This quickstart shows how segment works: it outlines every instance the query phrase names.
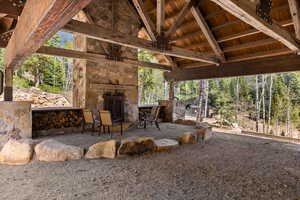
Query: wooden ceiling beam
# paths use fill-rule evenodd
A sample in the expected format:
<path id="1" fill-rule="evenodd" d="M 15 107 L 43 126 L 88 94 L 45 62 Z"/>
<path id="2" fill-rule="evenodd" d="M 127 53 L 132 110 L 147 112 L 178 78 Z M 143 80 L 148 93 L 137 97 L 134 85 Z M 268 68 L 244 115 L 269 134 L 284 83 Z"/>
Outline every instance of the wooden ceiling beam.
<path id="1" fill-rule="evenodd" d="M 171 27 L 166 33 L 166 37 L 170 37 L 173 33 L 175 33 L 178 27 L 184 20 L 184 18 L 191 9 L 193 5 L 195 5 L 196 0 L 188 0 L 188 2 L 186 4 L 178 14 L 174 20 L 174 22 Z"/>
<path id="2" fill-rule="evenodd" d="M 254 48 L 260 46 L 268 45 L 276 43 L 278 43 L 278 41 L 272 38 L 268 38 L 268 39 L 259 40 L 257 41 L 244 43 L 239 45 L 235 45 L 230 47 L 223 48 L 223 50 L 225 53 L 237 51 L 250 48 Z"/>
<path id="3" fill-rule="evenodd" d="M 291 14 L 294 24 L 295 31 L 296 37 L 299 41 L 300 39 L 300 4 L 299 0 L 288 0 Z"/>
<path id="4" fill-rule="evenodd" d="M 109 61 L 111 60 L 107 60 L 107 56 L 105 54 L 91 53 L 78 51 L 52 47 L 42 46 L 36 53 L 45 55 L 56 56 L 77 59 L 83 59 L 88 60 L 94 62 L 98 62 Z M 118 62 L 123 63 L 125 63 L 134 65 L 138 67 L 145 67 L 150 68 L 163 70 L 167 71 L 171 71 L 171 66 L 153 63 L 140 61 L 134 59 L 128 58 L 120 58 L 123 60 Z M 117 61 L 112 61 L 115 62 Z"/>
<path id="5" fill-rule="evenodd" d="M 209 66 L 204 66 L 200 68 L 188 69 L 183 70 L 176 72 L 165 72 L 164 75 L 165 79 L 169 81 L 175 81 L 198 80 L 202 79 L 223 78 L 241 76 L 255 75 L 260 74 L 278 73 L 287 72 L 300 71 L 300 56 L 294 55 L 285 55 L 279 56 L 274 57 L 257 59 L 245 61 L 236 62 L 228 63 L 222 63 L 219 67 L 211 65 Z"/>
<path id="6" fill-rule="evenodd" d="M 32 54 L 37 50 L 59 30 L 63 26 L 75 15 L 88 4 L 92 0 L 82 0 L 78 1 L 70 0 L 27 0 L 27 1 L 14 31 L 6 49 L 4 59 L 6 68 L 14 69 L 23 63 L 26 58 Z"/>
<path id="7" fill-rule="evenodd" d="M 293 51 L 299 51 L 299 45 L 291 35 L 290 33 L 284 30 L 279 26 L 275 23 L 271 25 L 258 16 L 256 14 L 255 10 L 254 10 L 249 6 L 245 3 L 238 0 L 211 0 L 224 9 L 241 20 L 259 30 L 265 34 L 281 42 Z"/>
<path id="8" fill-rule="evenodd" d="M 165 0 L 157 0 L 157 25 L 156 29 L 158 34 L 161 35 L 162 35 L 164 31 L 165 15 Z"/>
<path id="9" fill-rule="evenodd" d="M 194 16 L 196 21 L 206 38 L 211 47 L 219 59 L 223 62 L 227 61 L 226 60 L 224 54 L 216 40 L 214 36 L 204 18 L 201 12 L 198 7 L 194 6 L 193 5 L 191 9 L 193 16 Z"/>
<path id="10" fill-rule="evenodd" d="M 136 49 L 143 49 L 151 52 L 170 56 L 179 57 L 187 59 L 196 60 L 210 63 L 214 64 L 218 64 L 218 61 L 214 57 L 208 56 L 199 52 L 191 51 L 173 46 L 171 50 L 167 50 L 163 52 L 158 49 L 154 47 L 151 41 L 146 40 L 131 36 L 125 35 L 119 32 L 107 30 L 99 26 L 89 24 L 80 22 L 75 20 L 71 20 L 63 29 L 67 31 L 79 33 L 87 36 L 88 37 L 103 41 L 120 45 Z"/>

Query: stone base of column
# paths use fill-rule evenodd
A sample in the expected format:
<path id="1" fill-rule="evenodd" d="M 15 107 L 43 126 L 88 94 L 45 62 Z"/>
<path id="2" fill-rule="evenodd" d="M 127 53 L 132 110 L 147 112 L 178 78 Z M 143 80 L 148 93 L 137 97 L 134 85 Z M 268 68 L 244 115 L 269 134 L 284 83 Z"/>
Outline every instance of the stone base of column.
<path id="1" fill-rule="evenodd" d="M 11 87 L 5 86 L 4 89 L 4 101 L 12 101 L 13 99 L 13 87 Z"/>
<path id="2" fill-rule="evenodd" d="M 21 102 L 5 101 L 1 101 L 0 104 L 0 135 L 3 134 L 14 133 L 18 134 L 23 138 L 32 138 L 32 119 L 31 102 Z"/>

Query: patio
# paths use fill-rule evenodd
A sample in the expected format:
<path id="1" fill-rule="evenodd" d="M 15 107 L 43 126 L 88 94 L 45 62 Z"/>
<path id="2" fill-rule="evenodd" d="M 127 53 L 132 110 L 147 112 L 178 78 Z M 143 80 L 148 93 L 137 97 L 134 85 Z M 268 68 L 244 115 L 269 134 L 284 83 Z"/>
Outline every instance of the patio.
<path id="1" fill-rule="evenodd" d="M 85 199 L 174 199 L 205 199 L 209 200 L 222 199 L 296 199 L 300 197 L 300 170 L 299 145 L 279 142 L 246 136 L 240 136 L 221 133 L 216 133 L 212 140 L 208 141 L 207 145 L 196 144 L 192 145 L 185 145 L 171 151 L 147 154 L 140 156 L 128 156 L 111 160 L 107 159 L 81 160 L 55 163 L 33 162 L 28 165 L 19 167 L 11 166 L 0 166 L 0 189 L 1 197 L 7 200 L 24 199 L 72 199 L 76 200 Z M 162 124 L 162 131 L 158 132 L 155 128 L 131 130 L 125 133 L 125 137 L 136 135 L 141 136 L 153 136 L 157 138 L 171 138 L 184 131 L 189 131 L 192 127 L 170 124 Z M 99 137 L 87 135 L 65 135 L 53 137 L 59 141 L 84 147 L 106 138 L 103 136 Z"/>

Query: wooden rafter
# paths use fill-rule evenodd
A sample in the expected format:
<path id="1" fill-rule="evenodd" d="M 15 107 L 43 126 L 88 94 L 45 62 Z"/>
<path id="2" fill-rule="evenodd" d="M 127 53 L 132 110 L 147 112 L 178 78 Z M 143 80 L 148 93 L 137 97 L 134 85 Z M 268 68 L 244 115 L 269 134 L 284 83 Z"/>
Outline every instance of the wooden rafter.
<path id="1" fill-rule="evenodd" d="M 145 9 L 142 1 L 140 0 L 132 0 L 137 11 L 145 26 L 147 31 L 147 34 L 152 41 L 154 42 L 158 39 L 156 39 L 157 33 L 155 30 L 155 26 L 150 17 L 147 13 Z M 165 54 L 164 58 L 166 61 L 172 65 L 174 69 L 177 69 L 177 64 L 170 56 L 166 56 Z"/>
<path id="2" fill-rule="evenodd" d="M 299 51 L 299 45 L 291 35 L 290 33 L 284 30 L 274 22 L 272 25 L 269 24 L 261 18 L 257 16 L 255 10 L 252 9 L 249 5 L 244 2 L 237 0 L 211 0 L 230 13 L 245 22 L 269 36 L 281 42 L 293 51 Z"/>
<path id="3" fill-rule="evenodd" d="M 196 20 L 196 21 L 206 38 L 211 47 L 219 59 L 223 62 L 226 60 L 224 54 L 216 40 L 214 36 L 204 18 L 198 7 L 194 6 L 191 9 L 192 13 Z"/>
<path id="4" fill-rule="evenodd" d="M 208 56 L 202 53 L 198 52 L 191 51 L 176 47 L 173 46 L 171 50 L 167 50 L 162 52 L 153 46 L 150 41 L 131 36 L 124 35 L 123 33 L 111 31 L 98 26 L 80 22 L 75 20 L 71 20 L 64 28 L 64 30 L 78 33 L 86 35 L 88 37 L 103 41 L 120 45 L 136 49 L 143 49 L 151 52 L 170 56 L 179 57 L 187 59 L 196 60 L 210 63 L 214 64 L 218 64 L 218 61 L 214 57 Z"/>
<path id="5" fill-rule="evenodd" d="M 78 1 L 68 0 L 27 0 L 17 25 L 13 34 L 6 49 L 5 56 L 5 62 L 6 68 L 15 68 L 21 64 L 24 60 L 38 49 L 75 15 L 92 0 L 82 0 Z"/>
<path id="6" fill-rule="evenodd" d="M 174 22 L 171 27 L 166 33 L 166 37 L 168 37 L 176 31 L 178 27 L 184 20 L 184 18 L 190 10 L 195 3 L 195 0 L 188 0 L 187 4 L 185 5 L 179 13 L 174 20 Z"/>
<path id="7" fill-rule="evenodd" d="M 182 70 L 178 72 L 171 72 L 165 73 L 165 77 L 168 81 L 172 80 L 179 81 L 194 80 L 205 79 L 220 78 L 240 76 L 254 75 L 261 74 L 276 73 L 287 72 L 300 71 L 300 56 L 294 55 L 285 55 L 279 56 L 266 58 L 256 59 L 245 61 L 226 63 L 221 64 L 221 66 L 205 66 L 198 68 Z"/>
<path id="8" fill-rule="evenodd" d="M 142 0 L 132 0 L 137 11 L 144 24 L 149 35 L 152 41 L 156 41 L 156 35 L 155 26 L 150 17 L 147 13 L 143 5 L 143 4 Z"/>
<path id="9" fill-rule="evenodd" d="M 71 50 L 60 48 L 50 47 L 44 46 L 37 50 L 37 53 L 47 55 L 54 56 L 58 56 L 70 58 L 79 59 L 83 59 L 95 62 L 99 62 L 108 61 L 106 55 L 102 54 L 91 53 L 73 50 Z M 128 58 L 121 58 L 122 61 L 120 61 L 128 64 L 132 64 L 136 66 L 139 66 L 151 68 L 164 70 L 169 71 L 171 70 L 171 66 L 153 63 L 140 61 L 134 59 Z"/>
<path id="10" fill-rule="evenodd" d="M 299 41 L 300 39 L 300 4 L 299 0 L 288 0 L 291 14 L 294 24 L 295 31 L 296 37 Z"/>
<path id="11" fill-rule="evenodd" d="M 164 31 L 165 15 L 165 0 L 157 0 L 157 25 L 156 29 L 158 34 L 161 35 L 162 35 Z"/>

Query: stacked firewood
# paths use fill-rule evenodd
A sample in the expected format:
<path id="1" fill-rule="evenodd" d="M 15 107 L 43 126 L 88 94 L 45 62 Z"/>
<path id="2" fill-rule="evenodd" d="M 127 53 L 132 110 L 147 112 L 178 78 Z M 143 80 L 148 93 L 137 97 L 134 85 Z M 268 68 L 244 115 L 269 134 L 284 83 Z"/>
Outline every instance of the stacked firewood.
<path id="1" fill-rule="evenodd" d="M 82 111 L 79 109 L 74 109 L 68 110 L 64 109 L 62 110 L 40 110 L 33 111 L 32 115 L 33 119 L 33 131 L 41 130 L 58 129 L 73 127 L 80 127 L 82 122 Z"/>

